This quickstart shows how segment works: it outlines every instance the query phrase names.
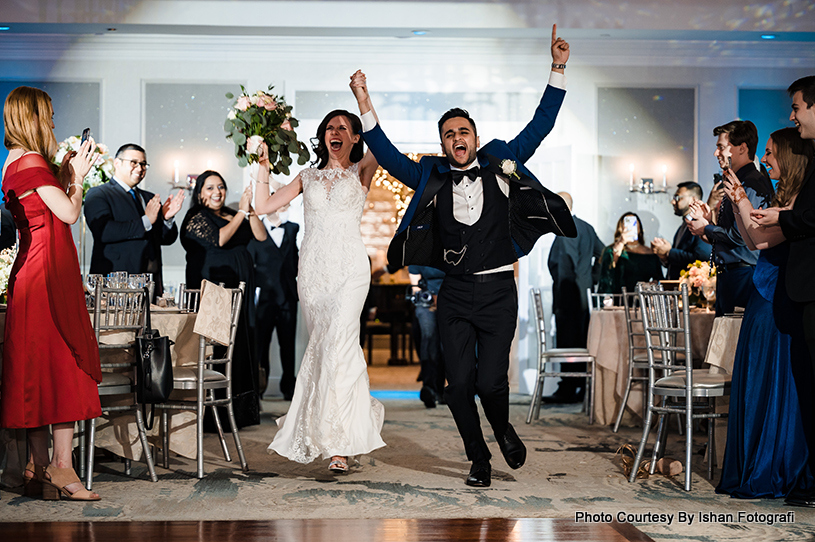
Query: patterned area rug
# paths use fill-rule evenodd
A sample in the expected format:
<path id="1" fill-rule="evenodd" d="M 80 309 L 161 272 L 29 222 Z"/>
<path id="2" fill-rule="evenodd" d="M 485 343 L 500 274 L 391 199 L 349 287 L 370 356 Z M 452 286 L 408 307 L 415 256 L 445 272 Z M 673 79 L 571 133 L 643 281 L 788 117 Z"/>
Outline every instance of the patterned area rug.
<path id="1" fill-rule="evenodd" d="M 448 408 L 425 409 L 419 400 L 385 400 L 386 420 L 382 435 L 388 446 L 360 458 L 349 474 L 336 476 L 327 470 L 327 460 L 303 466 L 265 453 L 276 429 L 273 419 L 285 413 L 288 403 L 281 401 L 263 401 L 263 424 L 240 431 L 250 468 L 248 474 L 223 459 L 216 436 L 206 435 L 205 479 L 194 478 L 195 462 L 173 456 L 170 471 L 157 467 L 159 483 L 149 482 L 142 464 L 133 464 L 133 477 L 123 476 L 121 463 L 113 461 L 99 463 L 93 485 L 104 499 L 96 503 L 56 503 L 22 497 L 19 489 L 0 493 L 0 521 L 118 521 L 319 518 L 445 518 L 520 517 L 562 518 L 590 522 L 628 521 L 654 540 L 812 540 L 815 535 L 815 515 L 809 510 L 786 507 L 782 500 L 742 501 L 715 494 L 713 484 L 706 479 L 706 467 L 701 453 L 705 437 L 700 433 L 695 440 L 692 492 L 683 491 L 681 474 L 674 478 L 658 475 L 630 484 L 624 476 L 617 451 L 623 443 L 638 444 L 641 431 L 637 428 L 623 428 L 615 435 L 609 427 L 589 426 L 578 405 L 544 406 L 540 419 L 525 425 L 528 397 L 512 396 L 511 421 L 528 448 L 527 464 L 516 472 L 507 467 L 494 440 L 489 435 L 494 479 L 490 488 L 476 489 L 463 484 L 469 467 Z M 671 432 L 666 449 L 671 457 L 683 458 L 683 437 Z"/>

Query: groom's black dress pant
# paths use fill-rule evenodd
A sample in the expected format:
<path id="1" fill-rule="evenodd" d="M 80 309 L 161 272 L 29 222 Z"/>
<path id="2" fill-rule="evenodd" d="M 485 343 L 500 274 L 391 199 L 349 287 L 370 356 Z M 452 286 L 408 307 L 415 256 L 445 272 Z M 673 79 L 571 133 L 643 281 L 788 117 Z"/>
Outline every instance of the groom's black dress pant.
<path id="1" fill-rule="evenodd" d="M 475 462 L 489 460 L 491 456 L 483 436 L 475 398 L 478 395 L 487 418 L 496 437 L 502 437 L 507 430 L 509 410 L 509 396 L 508 373 L 510 348 L 515 333 L 518 309 L 516 286 L 512 271 L 496 273 L 494 277 L 483 275 L 446 276 L 439 293 L 437 313 L 445 360 L 445 372 L 448 384 L 445 390 L 445 397 L 463 441 L 468 459 Z"/>

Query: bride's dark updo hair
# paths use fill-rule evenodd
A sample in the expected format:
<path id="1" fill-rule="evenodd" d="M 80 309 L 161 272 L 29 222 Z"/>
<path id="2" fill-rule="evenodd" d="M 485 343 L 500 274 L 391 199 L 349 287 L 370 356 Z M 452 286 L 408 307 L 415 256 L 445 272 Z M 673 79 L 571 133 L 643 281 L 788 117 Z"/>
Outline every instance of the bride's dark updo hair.
<path id="1" fill-rule="evenodd" d="M 325 135 L 328 123 L 336 117 L 342 116 L 346 118 L 350 124 L 352 134 L 359 134 L 362 129 L 362 123 L 358 116 L 345 110 L 338 109 L 330 112 L 323 119 L 318 127 L 316 137 L 311 139 L 312 149 L 317 158 L 311 163 L 319 169 L 323 168 L 328 164 L 329 154 L 325 142 Z M 352 163 L 356 163 L 362 160 L 364 153 L 364 146 L 362 136 L 359 140 L 353 147 L 350 154 L 350 159 Z"/>

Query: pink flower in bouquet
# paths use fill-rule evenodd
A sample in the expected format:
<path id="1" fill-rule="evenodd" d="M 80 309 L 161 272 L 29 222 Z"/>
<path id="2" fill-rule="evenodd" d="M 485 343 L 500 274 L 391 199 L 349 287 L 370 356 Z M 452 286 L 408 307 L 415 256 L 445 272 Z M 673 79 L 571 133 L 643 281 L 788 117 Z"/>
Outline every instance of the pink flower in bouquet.
<path id="1" fill-rule="evenodd" d="M 246 111 L 251 104 L 250 98 L 247 96 L 240 96 L 236 103 L 235 108 L 242 111 Z"/>
<path id="2" fill-rule="evenodd" d="M 254 135 L 249 137 L 246 144 L 246 152 L 249 154 L 257 154 L 260 146 L 263 142 L 263 137 L 259 135 Z"/>
<path id="3" fill-rule="evenodd" d="M 291 125 L 289 120 L 287 119 L 281 123 L 281 129 L 292 131 L 293 129 Z"/>
<path id="4" fill-rule="evenodd" d="M 258 96 L 258 104 L 257 102 L 258 107 L 262 107 L 268 111 L 271 111 L 277 108 L 277 104 L 273 97 L 263 94 Z"/>

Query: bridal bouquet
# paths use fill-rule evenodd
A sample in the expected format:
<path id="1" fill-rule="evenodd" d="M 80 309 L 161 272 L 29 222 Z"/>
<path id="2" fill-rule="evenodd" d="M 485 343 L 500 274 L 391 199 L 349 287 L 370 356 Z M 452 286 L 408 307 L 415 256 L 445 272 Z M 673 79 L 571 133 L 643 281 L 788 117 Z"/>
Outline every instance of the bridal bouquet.
<path id="1" fill-rule="evenodd" d="M 688 265 L 687 269 L 680 272 L 679 284 L 687 284 L 689 296 L 689 302 L 698 305 L 711 305 L 715 302 L 716 282 L 716 268 L 706 261 L 704 262 L 698 260 Z"/>
<path id="2" fill-rule="evenodd" d="M 17 245 L 0 251 L 0 303 L 6 303 L 7 291 L 10 275 L 17 253 Z"/>
<path id="3" fill-rule="evenodd" d="M 309 153 L 304 143 L 299 142 L 293 128 L 298 126 L 297 120 L 291 116 L 292 106 L 286 104 L 283 98 L 262 90 L 250 95 L 241 85 L 242 93 L 237 98 L 231 93 L 225 94 L 228 99 L 235 100 L 228 112 L 224 127 L 227 139 L 231 139 L 235 146 L 235 153 L 240 167 L 244 167 L 251 163 L 258 161 L 258 149 L 265 140 L 269 150 L 269 164 L 272 172 L 289 175 L 289 167 L 293 161 L 291 155 L 298 155 L 297 164 L 304 165 L 309 158 Z M 274 89 L 270 84 L 268 91 Z"/>
<path id="4" fill-rule="evenodd" d="M 103 184 L 113 177 L 113 158 L 110 156 L 108 146 L 97 142 L 96 147 L 98 155 L 94 165 L 86 176 L 83 181 L 83 200 L 89 188 Z M 59 144 L 57 152 L 53 160 L 56 165 L 61 164 L 66 154 L 72 151 L 78 151 L 81 145 L 80 137 L 76 136 L 70 136 Z"/>

